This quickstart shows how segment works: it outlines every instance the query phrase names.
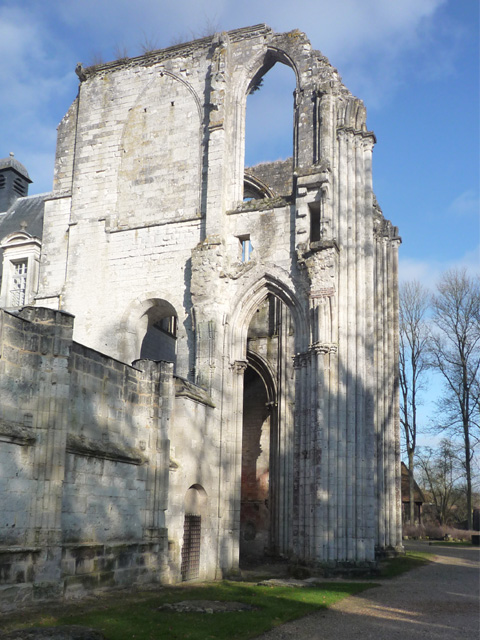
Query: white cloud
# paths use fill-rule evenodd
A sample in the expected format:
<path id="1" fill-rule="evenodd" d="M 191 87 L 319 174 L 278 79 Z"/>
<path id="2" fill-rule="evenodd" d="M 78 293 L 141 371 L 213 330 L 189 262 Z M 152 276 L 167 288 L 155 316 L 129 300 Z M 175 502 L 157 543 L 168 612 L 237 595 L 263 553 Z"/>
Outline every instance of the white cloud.
<path id="1" fill-rule="evenodd" d="M 138 0 L 134 3 L 129 0 L 57 0 L 49 3 L 64 23 L 84 34 L 84 38 L 95 36 L 98 40 L 97 46 L 103 44 L 111 47 L 116 43 L 137 44 L 144 34 L 158 39 L 160 46 L 166 46 L 172 38 L 184 34 L 188 38 L 201 34 L 205 28 L 230 29 L 265 22 L 278 31 L 287 31 L 298 28 L 306 32 L 313 44 L 329 57 L 334 65 L 350 64 L 374 55 L 391 58 L 407 47 L 416 46 L 423 38 L 429 21 L 447 0 L 407 0 L 388 2 L 384 0 L 304 0 L 296 4 L 286 0 L 245 0 L 241 3 L 231 0 L 185 0 L 181 3 L 164 0 Z"/>
<path id="2" fill-rule="evenodd" d="M 457 198 L 455 198 L 448 208 L 449 213 L 460 215 L 468 215 L 473 214 L 477 216 L 477 222 L 480 209 L 480 202 L 479 195 L 472 188 L 460 194 Z"/>
<path id="3" fill-rule="evenodd" d="M 77 83 L 73 70 L 78 59 L 88 64 L 96 51 L 106 60 L 114 58 L 114 47 L 125 46 L 129 55 L 138 55 L 140 42 L 145 38 L 155 40 L 159 47 L 167 46 L 178 36 L 189 38 L 200 35 L 207 28 L 229 29 L 264 22 L 279 32 L 298 28 L 305 31 L 313 46 L 320 49 L 343 74 L 347 86 L 364 100 L 369 108 L 387 102 L 402 80 L 402 57 L 406 51 L 414 51 L 424 46 L 426 34 L 432 39 L 436 15 L 447 0 L 406 0 L 390 2 L 383 0 L 304 0 L 296 5 L 289 0 L 244 0 L 243 4 L 232 0 L 185 0 L 181 3 L 162 0 L 55 0 L 40 4 L 33 0 L 4 0 L 0 10 L 0 55 L 10 63 L 0 68 L 0 85 L 2 89 L 0 116 L 3 122 L 8 122 L 12 131 L 2 132 L 0 156 L 31 139 L 32 155 L 42 156 L 48 147 L 52 152 L 56 126 L 75 96 Z"/>
<path id="4" fill-rule="evenodd" d="M 43 22 L 42 18 L 27 7 L 7 2 L 0 9 L 0 56 L 9 63 L 0 66 L 0 85 L 2 89 L 2 99 L 0 103 L 0 118 L 7 126 L 2 127 L 0 138 L 0 157 L 5 157 L 11 150 L 27 168 L 34 182 L 30 193 L 46 191 L 51 188 L 57 124 L 75 96 L 76 79 L 72 68 L 66 72 L 64 64 L 68 45 Z"/>
<path id="5" fill-rule="evenodd" d="M 400 282 L 417 280 L 432 291 L 433 291 L 442 273 L 450 269 L 459 268 L 465 268 L 471 274 L 480 274 L 480 245 L 473 250 L 467 252 L 462 256 L 454 260 L 444 261 L 440 259 L 430 260 L 425 260 L 413 258 L 404 258 L 400 257 L 399 264 L 399 278 Z"/>

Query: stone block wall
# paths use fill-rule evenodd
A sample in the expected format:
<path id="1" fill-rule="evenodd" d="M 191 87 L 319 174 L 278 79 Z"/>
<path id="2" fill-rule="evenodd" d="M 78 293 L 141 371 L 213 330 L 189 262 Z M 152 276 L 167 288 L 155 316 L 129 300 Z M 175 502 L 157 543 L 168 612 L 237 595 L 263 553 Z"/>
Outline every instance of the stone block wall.
<path id="1" fill-rule="evenodd" d="M 94 588 L 168 579 L 167 539 L 164 513 L 167 505 L 169 452 L 168 430 L 173 398 L 173 364 L 138 361 L 136 367 L 128 366 L 72 341 L 73 317 L 67 313 L 41 308 L 25 308 L 14 314 L 0 311 L 0 513 L 0 605 L 3 609 L 36 599 L 77 595 Z"/>
<path id="2" fill-rule="evenodd" d="M 264 162 L 252 167 L 246 168 L 246 173 L 257 178 L 263 183 L 267 185 L 272 189 L 274 197 L 291 197 L 293 190 L 293 158 L 289 158 L 285 160 L 280 160 L 273 162 Z"/>
<path id="3" fill-rule="evenodd" d="M 193 384 L 177 378 L 175 381 L 174 426 L 170 434 L 171 454 L 169 484 L 169 501 L 166 516 L 169 540 L 169 556 L 171 576 L 174 581 L 181 581 L 180 569 L 184 531 L 184 517 L 189 508 L 187 494 L 192 487 L 203 495 L 203 507 L 197 514 L 201 517 L 200 575 L 207 580 L 222 577 L 218 567 L 218 519 L 220 515 L 218 509 L 220 495 L 228 495 L 230 488 L 222 472 L 220 451 L 222 434 L 214 418 L 215 408 L 209 396 Z"/>

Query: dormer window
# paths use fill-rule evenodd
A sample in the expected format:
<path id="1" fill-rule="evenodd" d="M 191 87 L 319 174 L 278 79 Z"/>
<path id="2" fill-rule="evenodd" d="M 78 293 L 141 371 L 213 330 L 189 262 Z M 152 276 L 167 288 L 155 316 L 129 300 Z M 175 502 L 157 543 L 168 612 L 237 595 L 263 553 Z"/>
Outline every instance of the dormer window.
<path id="1" fill-rule="evenodd" d="M 18 231 L 9 235 L 1 242 L 0 247 L 3 251 L 2 279 L 0 289 L 0 307 L 20 307 L 31 304 L 38 289 L 39 263 L 41 245 L 40 240 L 24 231 Z"/>

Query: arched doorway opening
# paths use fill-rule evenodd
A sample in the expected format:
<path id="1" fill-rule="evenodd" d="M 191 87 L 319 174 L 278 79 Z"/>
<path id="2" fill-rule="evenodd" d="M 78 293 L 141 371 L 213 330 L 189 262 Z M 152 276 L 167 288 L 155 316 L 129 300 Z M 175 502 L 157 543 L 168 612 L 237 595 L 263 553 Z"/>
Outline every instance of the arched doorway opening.
<path id="1" fill-rule="evenodd" d="M 269 497 L 270 483 L 270 457 L 273 417 L 272 412 L 275 407 L 274 401 L 269 402 L 269 396 L 263 379 L 249 363 L 244 375 L 244 405 L 243 418 L 241 496 L 240 529 L 240 554 L 243 562 L 250 562 L 262 558 L 270 549 L 270 501 Z"/>
<path id="2" fill-rule="evenodd" d="M 256 563 L 265 558 L 287 552 L 291 544 L 291 516 L 293 489 L 293 386 L 292 356 L 294 351 L 294 325 L 292 316 L 286 304 L 273 294 L 268 294 L 251 317 L 247 335 L 247 367 L 244 374 L 243 391 L 242 457 L 240 515 L 240 562 L 244 565 Z"/>
<path id="3" fill-rule="evenodd" d="M 199 485 L 192 485 L 188 490 L 185 496 L 185 505 L 184 528 L 181 564 L 181 575 L 182 581 L 192 580 L 200 577 L 201 546 L 202 528 L 202 516 L 205 516 L 205 510 L 207 499 L 206 491 Z"/>

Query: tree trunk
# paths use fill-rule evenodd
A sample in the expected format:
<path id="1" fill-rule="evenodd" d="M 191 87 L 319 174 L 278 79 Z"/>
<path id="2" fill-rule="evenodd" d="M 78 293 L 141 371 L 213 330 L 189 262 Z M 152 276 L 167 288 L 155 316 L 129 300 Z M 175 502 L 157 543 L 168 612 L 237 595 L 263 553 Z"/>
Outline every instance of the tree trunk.
<path id="1" fill-rule="evenodd" d="M 410 449 L 408 453 L 409 473 L 409 523 L 414 526 L 415 523 L 415 513 L 414 490 L 414 452 Z"/>
<path id="2" fill-rule="evenodd" d="M 473 525 L 472 495 L 471 461 L 470 445 L 469 434 L 469 429 L 467 424 L 466 429 L 464 426 L 465 438 L 465 470 L 467 489 L 467 529 L 472 531 Z"/>

